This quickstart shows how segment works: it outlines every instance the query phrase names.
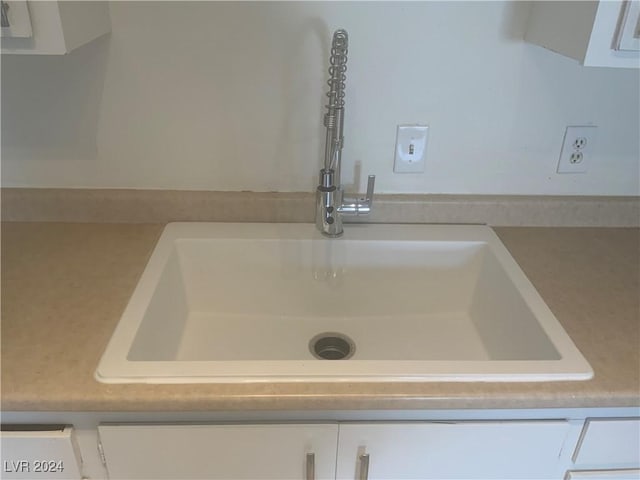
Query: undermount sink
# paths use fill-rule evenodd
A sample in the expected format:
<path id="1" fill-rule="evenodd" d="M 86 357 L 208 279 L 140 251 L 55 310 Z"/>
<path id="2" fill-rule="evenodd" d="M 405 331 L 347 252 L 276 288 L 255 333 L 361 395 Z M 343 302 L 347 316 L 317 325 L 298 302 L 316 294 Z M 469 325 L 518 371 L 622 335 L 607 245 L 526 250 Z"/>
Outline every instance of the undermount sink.
<path id="1" fill-rule="evenodd" d="M 310 224 L 175 223 L 167 225 L 111 338 L 95 374 L 98 381 L 110 383 L 194 383 L 264 381 L 540 381 L 591 379 L 591 368 L 494 232 L 487 226 L 350 224 L 341 239 L 326 239 Z"/>

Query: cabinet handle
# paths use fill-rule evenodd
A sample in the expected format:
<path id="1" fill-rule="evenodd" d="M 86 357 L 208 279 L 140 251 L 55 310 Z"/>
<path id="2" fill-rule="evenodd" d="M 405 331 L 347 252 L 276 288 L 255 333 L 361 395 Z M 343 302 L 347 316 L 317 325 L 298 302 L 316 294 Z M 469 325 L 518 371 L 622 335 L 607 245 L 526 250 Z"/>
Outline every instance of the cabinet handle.
<path id="1" fill-rule="evenodd" d="M 361 454 L 360 456 L 359 454 L 360 469 L 359 476 L 359 480 L 368 480 L 369 462 L 369 454 Z"/>
<path id="2" fill-rule="evenodd" d="M 315 454 L 313 453 L 307 453 L 306 458 L 306 480 L 315 480 Z"/>

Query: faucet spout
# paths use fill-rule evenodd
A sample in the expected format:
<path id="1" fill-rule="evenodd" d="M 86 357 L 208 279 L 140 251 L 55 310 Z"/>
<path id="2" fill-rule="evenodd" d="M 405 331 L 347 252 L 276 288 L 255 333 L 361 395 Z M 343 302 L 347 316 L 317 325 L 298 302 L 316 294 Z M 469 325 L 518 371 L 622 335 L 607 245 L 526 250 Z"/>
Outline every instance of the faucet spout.
<path id="1" fill-rule="evenodd" d="M 327 112 L 324 117 L 324 125 L 326 129 L 324 168 L 320 170 L 319 182 L 316 195 L 316 226 L 326 236 L 335 237 L 343 234 L 342 215 L 364 215 L 370 213 L 376 176 L 370 175 L 368 180 L 367 193 L 365 199 L 343 199 L 343 190 L 341 182 L 341 158 L 344 141 L 343 133 L 345 102 L 345 89 L 348 46 L 348 34 L 344 29 L 335 30 L 332 41 L 329 71 Z"/>

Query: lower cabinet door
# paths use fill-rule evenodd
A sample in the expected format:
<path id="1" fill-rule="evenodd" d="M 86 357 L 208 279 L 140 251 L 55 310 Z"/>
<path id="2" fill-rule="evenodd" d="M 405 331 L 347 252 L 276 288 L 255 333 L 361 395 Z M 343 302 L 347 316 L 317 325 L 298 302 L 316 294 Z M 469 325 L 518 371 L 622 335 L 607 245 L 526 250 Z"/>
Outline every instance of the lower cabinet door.
<path id="1" fill-rule="evenodd" d="M 125 425 L 103 424 L 98 427 L 101 446 L 110 479 L 173 479 L 239 479 L 334 479 L 338 424 L 253 424 L 211 425 L 159 424 Z"/>
<path id="2" fill-rule="evenodd" d="M 494 422 L 359 424 L 341 424 L 340 428 L 337 467 L 337 479 L 375 480 L 382 479 L 396 480 L 405 479 L 534 479 L 538 480 L 548 478 L 562 479 L 565 472 L 559 459 L 569 427 L 566 421 Z"/>

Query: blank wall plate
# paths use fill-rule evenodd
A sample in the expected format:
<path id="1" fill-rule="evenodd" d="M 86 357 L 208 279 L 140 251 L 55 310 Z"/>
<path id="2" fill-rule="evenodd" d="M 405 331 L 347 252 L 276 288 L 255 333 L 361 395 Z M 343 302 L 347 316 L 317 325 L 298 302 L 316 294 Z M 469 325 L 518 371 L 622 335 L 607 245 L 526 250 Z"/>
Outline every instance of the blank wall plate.
<path id="1" fill-rule="evenodd" d="M 397 131 L 394 166 L 394 173 L 423 173 L 425 169 L 425 161 L 428 138 L 428 126 L 418 125 L 398 125 Z"/>
<path id="2" fill-rule="evenodd" d="M 557 173 L 586 173 L 590 162 L 593 157 L 597 130 L 597 126 L 567 126 L 561 151 L 557 169 Z"/>

